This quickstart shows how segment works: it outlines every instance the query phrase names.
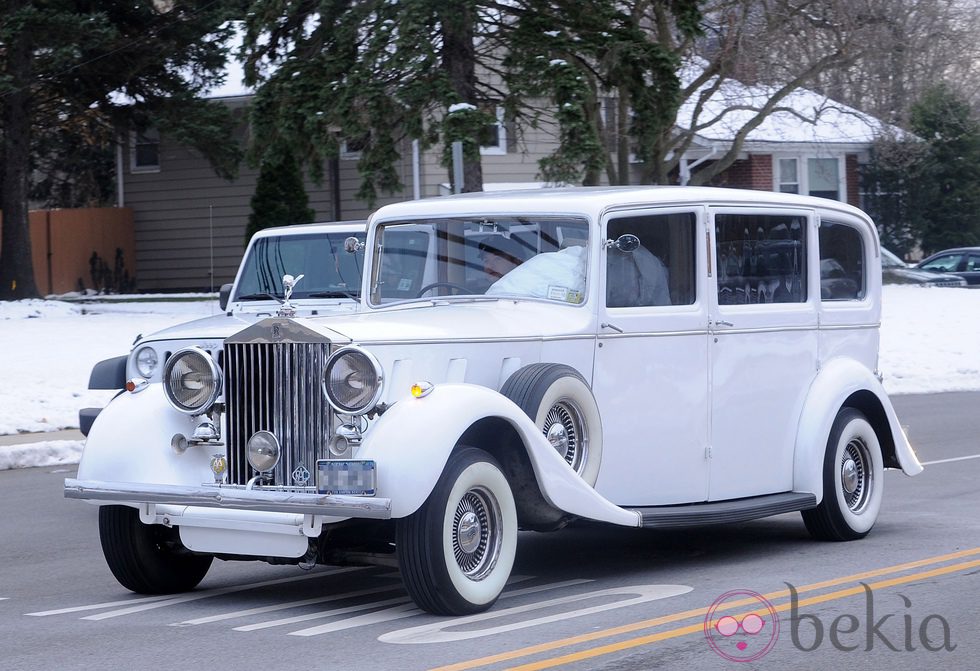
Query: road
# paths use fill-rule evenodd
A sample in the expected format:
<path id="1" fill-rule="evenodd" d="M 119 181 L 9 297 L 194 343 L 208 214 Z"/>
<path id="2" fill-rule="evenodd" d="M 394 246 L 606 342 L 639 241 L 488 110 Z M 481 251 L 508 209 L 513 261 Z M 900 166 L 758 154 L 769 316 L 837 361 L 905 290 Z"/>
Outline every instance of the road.
<path id="1" fill-rule="evenodd" d="M 731 669 L 737 660 L 763 654 L 747 668 L 838 669 L 849 664 L 871 669 L 978 669 L 980 658 L 980 392 L 895 397 L 895 405 L 922 462 L 931 462 L 917 478 L 886 472 L 884 504 L 877 526 L 864 541 L 822 544 L 809 539 L 797 513 L 739 525 L 670 533 L 582 525 L 549 534 L 522 533 L 513 582 L 491 613 L 466 619 L 439 618 L 417 612 L 407 600 L 395 569 L 381 567 L 304 570 L 255 562 L 217 562 L 197 591 L 175 597 L 140 597 L 121 588 L 107 570 L 99 548 L 96 507 L 62 498 L 62 479 L 74 476 L 73 469 L 30 469 L 0 472 L 0 657 L 4 671 L 204 668 L 210 671 L 264 669 L 548 669 Z M 735 636 L 704 635 L 703 620 L 715 601 L 735 617 Z"/>

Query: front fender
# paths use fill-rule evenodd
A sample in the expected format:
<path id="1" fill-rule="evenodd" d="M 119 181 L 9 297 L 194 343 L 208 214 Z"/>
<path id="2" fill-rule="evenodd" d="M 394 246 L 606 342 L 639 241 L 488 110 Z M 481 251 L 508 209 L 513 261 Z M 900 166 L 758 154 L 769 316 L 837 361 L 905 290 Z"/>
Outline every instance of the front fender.
<path id="1" fill-rule="evenodd" d="M 189 437 L 197 426 L 194 418 L 176 411 L 167 401 L 161 384 L 151 384 L 140 392 L 119 394 L 101 411 L 90 429 L 78 470 L 77 479 L 138 483 L 197 485 L 214 480 L 209 466 L 212 453 L 224 453 L 224 447 L 191 446 L 180 455 L 172 449 L 170 443 L 172 436 L 178 432 Z"/>
<path id="2" fill-rule="evenodd" d="M 895 457 L 904 473 L 910 476 L 920 473 L 923 469 L 908 441 L 892 405 L 879 380 L 866 368 L 854 360 L 839 358 L 827 362 L 821 369 L 811 386 L 807 396 L 797 434 L 794 458 L 794 490 L 816 493 L 818 504 L 822 498 L 823 488 L 823 464 L 828 437 L 837 414 L 848 398 L 859 392 L 872 394 L 881 408 L 887 427 L 882 427 L 889 432 L 894 448 Z"/>
<path id="3" fill-rule="evenodd" d="M 437 386 L 424 398 L 404 397 L 381 416 L 366 435 L 356 457 L 376 460 L 378 471 L 378 495 L 391 499 L 392 517 L 405 517 L 416 511 L 424 502 L 436 484 L 453 449 L 464 432 L 477 421 L 490 417 L 504 419 L 518 432 L 528 453 L 539 488 L 547 501 L 558 509 L 580 517 L 627 526 L 639 526 L 639 516 L 608 501 L 582 480 L 557 453 L 531 420 L 517 405 L 494 390 L 472 384 L 446 384 Z"/>

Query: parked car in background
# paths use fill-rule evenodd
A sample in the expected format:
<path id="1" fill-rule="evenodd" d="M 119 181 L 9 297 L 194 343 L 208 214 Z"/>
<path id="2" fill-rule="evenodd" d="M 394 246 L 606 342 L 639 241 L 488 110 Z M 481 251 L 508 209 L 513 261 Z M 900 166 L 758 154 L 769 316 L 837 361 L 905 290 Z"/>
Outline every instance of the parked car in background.
<path id="1" fill-rule="evenodd" d="M 304 275 L 295 284 L 289 300 L 295 315 L 303 316 L 353 311 L 358 307 L 364 252 L 345 253 L 345 239 L 354 236 L 363 244 L 367 222 L 354 221 L 299 225 L 264 229 L 255 234 L 247 247 L 234 282 L 221 287 L 219 301 L 223 314 L 194 320 L 137 338 L 129 354 L 100 362 L 93 369 L 89 383 L 89 389 L 124 389 L 128 383 L 139 384 L 159 382 L 163 365 L 172 353 L 187 347 L 198 347 L 216 357 L 221 350 L 223 339 L 262 319 L 272 316 L 280 310 L 285 299 L 282 278 L 286 274 Z M 79 414 L 80 429 L 85 436 L 102 408 L 82 408 Z"/>
<path id="2" fill-rule="evenodd" d="M 149 385 L 115 397 L 93 425 L 76 477 L 65 481 L 65 496 L 98 503 L 103 553 L 119 583 L 138 593 L 186 592 L 199 584 L 215 558 L 277 563 L 398 565 L 409 596 L 426 612 L 459 615 L 490 609 L 511 577 L 521 529 L 552 532 L 579 518 L 632 528 L 663 529 L 749 520 L 798 510 L 815 539 L 857 540 L 870 532 L 881 510 L 886 467 L 913 475 L 922 471 L 877 374 L 881 279 L 876 226 L 861 210 L 828 199 L 713 187 L 555 189 L 435 198 L 387 205 L 371 216 L 360 311 L 299 318 L 285 309 L 226 338 L 217 350 L 190 346 L 173 352 Z"/>
<path id="3" fill-rule="evenodd" d="M 921 270 L 917 268 L 910 266 L 889 250 L 881 248 L 882 281 L 886 284 L 909 284 L 925 286 L 950 287 L 965 287 L 968 283 L 961 277 L 943 272 Z"/>
<path id="4" fill-rule="evenodd" d="M 980 247 L 964 247 L 941 251 L 928 257 L 916 265 L 916 268 L 933 273 L 951 274 L 963 278 L 968 285 L 980 285 Z"/>

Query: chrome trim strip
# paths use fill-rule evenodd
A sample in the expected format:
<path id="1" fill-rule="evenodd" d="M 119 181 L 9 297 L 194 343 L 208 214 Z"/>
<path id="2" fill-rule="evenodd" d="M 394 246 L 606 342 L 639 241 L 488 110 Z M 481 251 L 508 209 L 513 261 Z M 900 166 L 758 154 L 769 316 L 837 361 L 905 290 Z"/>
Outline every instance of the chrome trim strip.
<path id="1" fill-rule="evenodd" d="M 598 335 L 598 340 L 616 339 L 645 337 L 668 337 L 691 336 L 705 336 L 709 334 L 709 330 L 703 329 L 684 331 L 669 331 L 647 332 L 632 332 L 605 334 Z"/>
<path id="2" fill-rule="evenodd" d="M 372 519 L 391 519 L 391 500 L 386 498 L 329 495 L 281 491 L 246 490 L 240 487 L 218 486 L 184 486 L 113 482 L 66 479 L 64 489 L 65 498 L 87 500 L 160 504 L 263 511 Z"/>
<path id="3" fill-rule="evenodd" d="M 444 339 L 424 340 L 420 339 L 402 340 L 369 340 L 359 341 L 358 345 L 363 347 L 370 346 L 385 346 L 410 344 L 417 345 L 421 344 L 426 345 L 458 344 L 462 343 L 473 344 L 480 344 L 508 342 L 528 342 L 533 343 L 580 340 L 589 341 L 594 340 L 596 334 L 577 334 L 575 335 L 547 336 L 529 336 L 500 337 Z"/>
<path id="4" fill-rule="evenodd" d="M 856 330 L 879 329 L 882 323 L 878 322 L 877 323 L 855 324 L 831 325 L 821 325 L 818 330 L 825 331 L 850 330 Z"/>

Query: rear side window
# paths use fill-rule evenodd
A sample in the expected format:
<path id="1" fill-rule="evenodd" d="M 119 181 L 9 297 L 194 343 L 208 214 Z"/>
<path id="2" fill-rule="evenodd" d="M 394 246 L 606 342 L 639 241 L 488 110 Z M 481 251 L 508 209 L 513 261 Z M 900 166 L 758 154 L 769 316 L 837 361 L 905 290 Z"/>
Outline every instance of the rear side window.
<path id="1" fill-rule="evenodd" d="M 797 215 L 765 214 L 719 214 L 715 216 L 716 236 L 716 256 L 718 267 L 718 304 L 725 305 L 770 303 L 801 303 L 807 301 L 806 262 L 806 217 Z"/>
<path id="2" fill-rule="evenodd" d="M 862 235 L 855 227 L 833 221 L 821 221 L 819 229 L 820 271 L 821 281 L 820 288 L 822 301 L 862 300 L 866 294 L 865 263 L 865 252 Z"/>

